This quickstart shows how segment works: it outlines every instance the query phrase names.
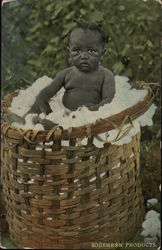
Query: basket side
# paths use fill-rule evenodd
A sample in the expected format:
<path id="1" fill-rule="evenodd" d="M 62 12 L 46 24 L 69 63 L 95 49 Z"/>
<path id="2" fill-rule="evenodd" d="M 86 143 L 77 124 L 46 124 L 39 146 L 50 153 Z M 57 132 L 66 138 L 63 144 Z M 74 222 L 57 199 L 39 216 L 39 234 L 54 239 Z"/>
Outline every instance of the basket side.
<path id="1" fill-rule="evenodd" d="M 39 249 L 46 249 L 50 248 L 63 249 L 84 249 L 91 248 L 94 241 L 99 242 L 123 242 L 130 239 L 139 226 L 143 218 L 144 209 L 140 181 L 140 163 L 139 159 L 140 145 L 140 132 L 134 136 L 129 144 L 119 146 L 106 144 L 104 148 L 98 149 L 93 144 L 93 137 L 89 138 L 86 146 L 76 146 L 76 139 L 69 139 L 69 146 L 62 146 L 62 142 L 60 138 L 56 139 L 49 143 L 45 142 L 44 143 L 32 144 L 22 141 L 22 144 L 15 144 L 7 137 L 3 135 L 3 159 L 2 172 L 3 188 L 7 217 L 11 238 L 20 247 L 29 247 Z"/>

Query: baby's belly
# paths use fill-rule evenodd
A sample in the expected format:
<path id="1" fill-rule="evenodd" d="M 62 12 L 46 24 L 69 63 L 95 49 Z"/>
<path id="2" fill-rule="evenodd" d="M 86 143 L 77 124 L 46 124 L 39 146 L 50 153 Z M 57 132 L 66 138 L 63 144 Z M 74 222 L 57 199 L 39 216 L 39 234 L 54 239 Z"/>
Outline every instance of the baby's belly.
<path id="1" fill-rule="evenodd" d="M 101 95 L 96 91 L 90 90 L 92 91 L 76 90 L 67 90 L 69 91 L 65 91 L 63 98 L 63 102 L 64 106 L 71 110 L 76 110 L 77 108 L 87 104 L 87 103 L 98 104 L 101 100 Z"/>

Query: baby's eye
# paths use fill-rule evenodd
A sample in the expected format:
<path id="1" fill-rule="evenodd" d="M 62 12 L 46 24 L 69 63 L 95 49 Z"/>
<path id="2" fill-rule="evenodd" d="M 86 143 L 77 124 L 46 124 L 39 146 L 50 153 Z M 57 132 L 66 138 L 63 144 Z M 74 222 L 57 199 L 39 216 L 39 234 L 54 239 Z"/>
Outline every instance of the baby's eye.
<path id="1" fill-rule="evenodd" d="M 79 49 L 73 49 L 71 52 L 71 56 L 76 56 L 80 54 L 81 52 L 81 50 Z"/>
<path id="2" fill-rule="evenodd" d="M 96 51 L 93 49 L 89 49 L 88 52 L 90 54 L 94 54 Z"/>
<path id="3" fill-rule="evenodd" d="M 79 49 L 75 49 L 71 52 L 74 54 L 75 53 L 76 54 L 80 54 L 81 52 L 81 50 Z"/>

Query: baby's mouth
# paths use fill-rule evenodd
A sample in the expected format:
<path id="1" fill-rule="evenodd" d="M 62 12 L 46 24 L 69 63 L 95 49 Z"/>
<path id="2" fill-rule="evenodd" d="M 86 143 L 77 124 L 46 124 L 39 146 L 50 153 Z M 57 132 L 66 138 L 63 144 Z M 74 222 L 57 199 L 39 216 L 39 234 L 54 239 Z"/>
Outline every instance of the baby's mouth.
<path id="1" fill-rule="evenodd" d="M 86 62 L 81 62 L 80 65 L 84 67 L 89 67 L 89 64 Z"/>

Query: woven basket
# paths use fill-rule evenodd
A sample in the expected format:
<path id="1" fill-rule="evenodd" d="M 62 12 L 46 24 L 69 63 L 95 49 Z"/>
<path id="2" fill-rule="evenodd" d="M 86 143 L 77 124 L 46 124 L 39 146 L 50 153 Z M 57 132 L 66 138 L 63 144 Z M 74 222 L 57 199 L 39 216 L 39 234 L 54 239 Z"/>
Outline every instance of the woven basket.
<path id="1" fill-rule="evenodd" d="M 113 145 L 109 143 L 105 143 L 103 148 L 98 148 L 94 146 L 93 141 L 94 137 L 101 133 L 111 130 L 115 125 L 121 129 L 121 124 L 131 122 L 147 110 L 152 101 L 152 94 L 149 90 L 146 98 L 141 102 L 134 106 L 118 114 L 96 123 L 85 126 L 74 128 L 70 131 L 57 127 L 49 131 L 24 130 L 13 127 L 2 120 L 2 133 L 3 137 L 2 152 L 2 170 L 3 192 L 6 210 L 6 216 L 9 226 L 10 236 L 19 248 L 28 247 L 42 249 L 91 249 L 93 242 L 121 242 L 129 240 L 140 225 L 143 218 L 144 211 L 143 206 L 143 200 L 140 183 L 140 163 L 139 159 L 140 145 L 140 133 L 135 135 L 130 143 L 120 146 Z M 18 95 L 18 91 L 5 97 L 2 103 L 2 117 L 9 107 L 14 96 Z M 87 145 L 84 146 L 76 144 L 78 138 L 87 138 Z M 62 146 L 65 140 L 69 142 L 69 146 Z"/>

